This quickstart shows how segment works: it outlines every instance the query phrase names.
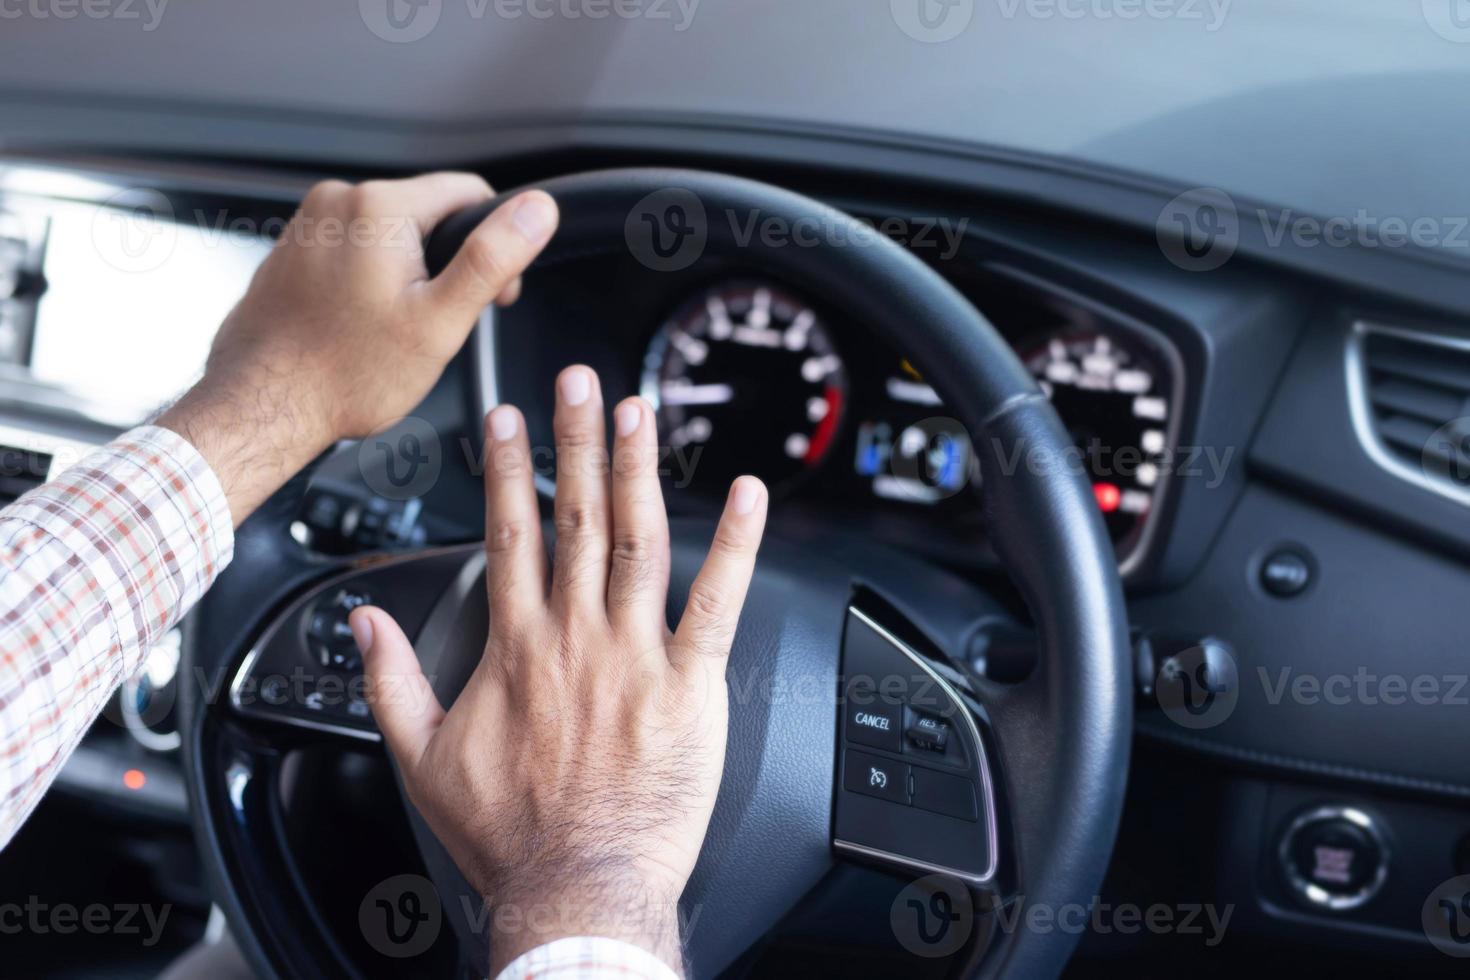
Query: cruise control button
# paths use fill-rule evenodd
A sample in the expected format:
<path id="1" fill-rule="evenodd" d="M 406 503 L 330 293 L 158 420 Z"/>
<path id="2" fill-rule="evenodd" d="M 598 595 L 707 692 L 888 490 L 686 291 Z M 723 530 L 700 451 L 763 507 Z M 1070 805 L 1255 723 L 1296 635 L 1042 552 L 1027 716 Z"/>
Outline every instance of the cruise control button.
<path id="1" fill-rule="evenodd" d="M 947 748 L 949 737 L 949 724 L 944 720 L 925 715 L 916 715 L 908 727 L 905 734 L 911 744 L 923 750 L 943 754 Z"/>
<path id="2" fill-rule="evenodd" d="M 845 753 L 844 770 L 844 785 L 847 790 L 907 805 L 909 801 L 908 787 L 909 765 L 860 752 L 849 750 Z"/>
<path id="3" fill-rule="evenodd" d="M 883 701 L 873 693 L 863 697 L 850 696 L 847 708 L 847 738 L 853 742 L 889 751 L 897 752 L 901 750 L 902 706 Z"/>
<path id="4" fill-rule="evenodd" d="M 973 782 L 968 779 L 915 766 L 913 770 L 914 788 L 913 805 L 927 810 L 970 821 L 978 820 Z"/>

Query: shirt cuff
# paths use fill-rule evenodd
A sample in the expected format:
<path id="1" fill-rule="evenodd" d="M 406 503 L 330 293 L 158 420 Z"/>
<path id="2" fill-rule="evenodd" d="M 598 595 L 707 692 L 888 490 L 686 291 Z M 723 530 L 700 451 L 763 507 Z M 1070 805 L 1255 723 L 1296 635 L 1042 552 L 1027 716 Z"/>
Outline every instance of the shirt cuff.
<path id="1" fill-rule="evenodd" d="M 549 980 L 679 980 L 679 975 L 665 962 L 642 948 L 620 940 L 598 937 L 567 937 L 546 943 L 523 954 L 507 966 L 496 976 L 496 980 L 529 980 L 540 977 Z"/>

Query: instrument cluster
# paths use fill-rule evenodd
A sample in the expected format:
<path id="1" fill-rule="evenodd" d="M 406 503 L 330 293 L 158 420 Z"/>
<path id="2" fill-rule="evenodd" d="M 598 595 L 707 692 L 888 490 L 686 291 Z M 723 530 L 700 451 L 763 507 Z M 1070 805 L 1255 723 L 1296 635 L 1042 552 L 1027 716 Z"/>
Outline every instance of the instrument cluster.
<path id="1" fill-rule="evenodd" d="M 879 343 L 871 333 L 786 285 L 760 279 L 738 278 L 713 283 L 682 301 L 653 335 L 644 358 L 640 390 L 657 411 L 663 445 L 678 457 L 691 489 L 716 494 L 740 473 L 753 473 L 765 479 L 777 499 L 840 511 L 877 508 L 901 516 L 915 533 L 948 534 L 961 538 L 983 534 L 979 496 L 981 473 L 966 431 L 946 410 L 944 399 L 904 355 Z M 1157 505 L 1168 469 L 1177 396 L 1171 348 L 1152 331 L 1104 319 L 1082 308 L 1054 302 L 1009 303 L 991 316 L 1053 403 L 1072 435 L 1120 559 L 1136 548 Z"/>

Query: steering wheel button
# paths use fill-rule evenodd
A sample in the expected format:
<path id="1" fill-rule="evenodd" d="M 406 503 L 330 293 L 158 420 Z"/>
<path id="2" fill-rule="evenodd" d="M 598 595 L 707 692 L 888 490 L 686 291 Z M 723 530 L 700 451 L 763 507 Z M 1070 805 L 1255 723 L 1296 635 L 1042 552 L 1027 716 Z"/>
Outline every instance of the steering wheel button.
<path id="1" fill-rule="evenodd" d="M 973 781 L 968 779 L 915 766 L 912 771 L 913 779 L 913 806 L 969 821 L 977 821 L 978 815 Z"/>
<path id="2" fill-rule="evenodd" d="M 355 646 L 350 647 L 338 644 L 325 648 L 325 659 L 322 665 L 329 669 L 346 673 L 355 673 L 361 670 L 363 662 L 360 654 Z"/>
<path id="3" fill-rule="evenodd" d="M 908 765 L 865 753 L 850 750 L 845 753 L 844 768 L 844 785 L 847 790 L 906 805 L 910 802 L 908 786 L 910 769 Z"/>
<path id="4" fill-rule="evenodd" d="M 372 602 L 371 596 L 365 592 L 347 589 L 338 590 L 329 600 L 319 604 L 311 611 L 306 630 L 307 644 L 317 663 L 328 670 L 355 673 L 361 669 L 362 661 L 348 622 L 348 617 L 353 609 Z"/>
<path id="5" fill-rule="evenodd" d="M 884 701 L 875 695 L 857 696 L 855 684 L 847 706 L 847 738 L 853 742 L 893 752 L 900 752 L 902 745 L 902 710 L 901 706 Z"/>
<path id="6" fill-rule="evenodd" d="M 932 716 L 917 714 L 906 728 L 905 736 L 912 745 L 923 750 L 940 754 L 945 753 L 949 741 L 950 729 L 948 722 Z"/>

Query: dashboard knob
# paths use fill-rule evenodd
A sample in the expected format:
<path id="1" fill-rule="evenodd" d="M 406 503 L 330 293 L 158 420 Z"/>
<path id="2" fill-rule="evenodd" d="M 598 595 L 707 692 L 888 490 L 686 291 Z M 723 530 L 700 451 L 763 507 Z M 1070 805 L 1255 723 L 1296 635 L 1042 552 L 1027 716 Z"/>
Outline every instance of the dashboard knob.
<path id="1" fill-rule="evenodd" d="M 1260 570 L 1260 583 L 1269 594 L 1282 599 L 1294 597 L 1307 589 L 1313 579 L 1313 569 L 1311 561 L 1298 548 L 1282 548 L 1273 552 L 1265 559 Z"/>

